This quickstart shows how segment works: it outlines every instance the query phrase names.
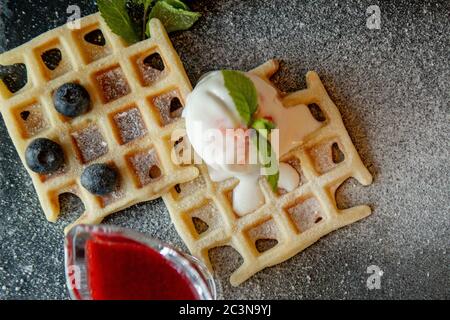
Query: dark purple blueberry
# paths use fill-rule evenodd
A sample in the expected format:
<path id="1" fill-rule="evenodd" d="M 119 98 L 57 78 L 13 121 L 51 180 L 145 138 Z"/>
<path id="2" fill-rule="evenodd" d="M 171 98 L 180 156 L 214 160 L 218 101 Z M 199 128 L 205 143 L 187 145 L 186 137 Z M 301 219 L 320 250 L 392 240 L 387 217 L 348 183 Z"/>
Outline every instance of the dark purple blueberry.
<path id="1" fill-rule="evenodd" d="M 65 116 L 73 118 L 78 116 L 88 111 L 90 104 L 90 96 L 88 92 L 82 85 L 75 83 L 66 83 L 57 89 L 54 94 L 53 97 L 54 106 L 58 112 Z"/>
<path id="2" fill-rule="evenodd" d="M 61 168 L 64 164 L 64 154 L 63 150 L 59 144 L 51 140 L 44 138 L 38 138 L 31 142 L 27 148 L 25 153 L 25 157 L 27 165 L 32 171 L 37 173 L 44 174 L 48 174 L 56 171 Z"/>
<path id="3" fill-rule="evenodd" d="M 112 167 L 106 164 L 94 164 L 87 167 L 83 172 L 81 176 L 81 183 L 83 187 L 93 194 L 102 196 L 110 193 L 116 189 L 118 182 L 119 176 L 116 170 Z"/>

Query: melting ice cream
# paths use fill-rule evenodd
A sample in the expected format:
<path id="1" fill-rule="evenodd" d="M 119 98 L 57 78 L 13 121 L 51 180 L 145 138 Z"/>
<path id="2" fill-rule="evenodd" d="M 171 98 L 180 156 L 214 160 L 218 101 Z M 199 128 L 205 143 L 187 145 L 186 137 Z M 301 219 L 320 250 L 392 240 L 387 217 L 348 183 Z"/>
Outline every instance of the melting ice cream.
<path id="1" fill-rule="evenodd" d="M 239 183 L 233 191 L 233 207 L 235 212 L 240 215 L 245 215 L 255 210 L 264 204 L 264 197 L 258 183 L 263 172 L 259 163 L 251 160 L 252 143 L 250 138 L 251 132 L 243 121 L 229 92 L 226 87 L 222 72 L 216 71 L 209 73 L 201 79 L 187 99 L 183 115 L 186 121 L 186 131 L 192 147 L 208 166 L 212 181 L 221 181 L 233 177 L 239 179 Z M 272 147 L 280 157 L 299 145 L 308 134 L 319 128 L 320 123 L 315 120 L 305 105 L 300 105 L 288 108 L 283 107 L 278 91 L 269 83 L 256 75 L 245 74 L 253 83 L 257 91 L 258 97 L 258 104 L 257 117 L 269 119 L 277 126 L 279 142 L 272 139 Z M 298 172 L 288 164 L 282 162 L 279 166 L 279 178 L 278 187 L 290 192 L 298 186 L 300 179 Z"/>

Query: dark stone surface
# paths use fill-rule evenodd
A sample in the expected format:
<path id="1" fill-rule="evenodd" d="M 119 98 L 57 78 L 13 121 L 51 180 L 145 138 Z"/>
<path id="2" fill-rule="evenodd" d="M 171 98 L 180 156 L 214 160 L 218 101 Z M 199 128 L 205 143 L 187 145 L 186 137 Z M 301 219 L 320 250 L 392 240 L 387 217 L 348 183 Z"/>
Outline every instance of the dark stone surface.
<path id="1" fill-rule="evenodd" d="M 363 203 L 372 205 L 373 215 L 363 221 L 333 233 L 289 261 L 261 272 L 239 287 L 231 288 L 227 281 L 231 258 L 222 252 L 214 255 L 221 268 L 218 278 L 220 298 L 336 298 L 340 299 L 369 298 L 450 298 L 449 249 L 450 224 L 449 213 L 449 51 L 449 1 L 324 1 L 247 1 L 194 1 L 192 6 L 203 13 L 202 19 L 189 31 L 172 35 L 175 46 L 185 64 L 188 73 L 193 83 L 206 71 L 225 67 L 247 70 L 274 56 L 283 60 L 282 70 L 275 79 L 283 90 L 299 89 L 305 85 L 304 76 L 307 70 L 316 70 L 339 108 L 351 136 L 364 162 L 375 177 L 373 185 L 364 189 L 353 181 L 347 182 L 338 195 L 342 206 Z M 62 227 L 73 217 L 65 217 L 55 225 L 46 222 L 29 178 L 21 164 L 2 120 L 0 126 L 0 299 L 67 299 L 63 273 Z M 95 1 L 55 0 L 0 0 L 0 50 L 10 49 L 66 21 L 68 4 L 79 4 L 84 16 L 95 11 Z M 107 222 L 147 232 L 184 248 L 171 223 L 161 199 L 136 206 L 110 217 Z M 377 3 L 381 9 L 381 30 L 366 29 L 366 7 Z M 367 268 L 377 264 L 383 271 L 380 290 L 368 290 L 366 286 Z"/>

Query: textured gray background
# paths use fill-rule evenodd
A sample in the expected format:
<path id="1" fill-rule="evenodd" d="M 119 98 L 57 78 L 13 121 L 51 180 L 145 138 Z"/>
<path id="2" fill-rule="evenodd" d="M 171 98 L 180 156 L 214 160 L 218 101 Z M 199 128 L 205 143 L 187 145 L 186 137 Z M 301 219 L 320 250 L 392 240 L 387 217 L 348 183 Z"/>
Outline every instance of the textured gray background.
<path id="1" fill-rule="evenodd" d="M 232 266 L 237 260 L 223 252 L 214 255 L 220 267 L 218 284 L 220 297 L 240 299 L 253 298 L 335 298 L 339 299 L 372 298 L 450 298 L 449 247 L 450 224 L 449 213 L 449 33 L 449 1 L 287 1 L 194 1 L 191 6 L 204 14 L 191 31 L 171 36 L 193 83 L 206 71 L 225 67 L 247 70 L 274 56 L 283 60 L 282 70 L 276 78 L 281 89 L 292 90 L 304 87 L 304 76 L 307 70 L 316 70 L 342 113 L 344 121 L 363 160 L 375 177 L 373 185 L 364 188 L 351 180 L 338 192 L 341 205 L 370 204 L 374 214 L 363 221 L 333 233 L 289 261 L 259 273 L 238 288 L 231 288 L 227 281 Z M 67 299 L 63 273 L 63 226 L 75 216 L 66 216 L 56 224 L 46 223 L 30 180 L 20 162 L 2 121 L 0 123 L 0 299 Z M 65 22 L 67 4 L 79 4 L 84 16 L 95 11 L 95 1 L 56 0 L 48 1 L 0 0 L 0 51 L 8 50 L 44 32 Z M 184 248 L 171 223 L 162 201 L 157 201 L 135 206 L 110 218 L 106 222 L 140 230 Z M 380 4 L 382 15 L 381 31 L 366 29 L 366 8 L 372 4 Z M 367 267 L 374 264 L 384 271 L 380 291 L 366 289 Z"/>

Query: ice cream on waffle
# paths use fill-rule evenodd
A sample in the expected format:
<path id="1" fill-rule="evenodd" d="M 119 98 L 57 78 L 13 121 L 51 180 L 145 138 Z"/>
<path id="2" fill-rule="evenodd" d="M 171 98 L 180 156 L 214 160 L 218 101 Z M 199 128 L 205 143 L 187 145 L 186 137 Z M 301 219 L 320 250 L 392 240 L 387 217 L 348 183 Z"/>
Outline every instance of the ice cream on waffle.
<path id="1" fill-rule="evenodd" d="M 176 186 L 171 192 L 163 196 L 177 230 L 192 253 L 213 269 L 208 252 L 216 247 L 231 246 L 242 256 L 243 263 L 231 276 L 230 280 L 233 285 L 238 285 L 260 270 L 287 260 L 332 231 L 368 216 L 372 210 L 364 205 L 342 210 L 338 209 L 334 192 L 347 178 L 354 177 L 365 186 L 372 182 L 372 176 L 363 164 L 343 124 L 339 111 L 329 97 L 317 74 L 309 71 L 306 77 L 307 89 L 287 94 L 282 93 L 275 89 L 269 79 L 278 69 L 278 62 L 271 60 L 244 75 L 255 85 L 258 96 L 258 109 L 255 116 L 270 119 L 279 129 L 279 146 L 274 148 L 279 152 L 279 178 L 276 190 L 261 173 L 261 164 L 229 163 L 224 155 L 228 147 L 239 149 L 239 144 L 227 145 L 223 126 L 233 132 L 248 129 L 236 111 L 236 104 L 231 92 L 226 88 L 220 71 L 206 75 L 188 97 L 184 113 L 188 139 L 196 151 L 193 158 L 200 169 L 201 176 L 193 181 Z M 216 141 L 208 134 L 206 129 L 214 129 L 220 145 L 211 149 L 203 148 L 209 144 L 215 145 Z M 176 151 L 180 161 L 189 162 L 189 152 Z M 246 139 L 241 139 L 241 145 L 252 146 Z M 197 126 L 202 127 L 202 133 L 195 131 Z M 199 157 L 204 159 L 202 164 L 197 163 Z M 187 151 L 190 143 L 185 143 Z M 243 160 L 248 159 L 245 152 Z"/>
<path id="2" fill-rule="evenodd" d="M 257 151 L 252 144 L 249 129 L 241 118 L 230 94 L 225 86 L 223 76 L 219 70 L 208 74 L 198 83 L 194 91 L 188 96 L 186 108 L 183 113 L 186 123 L 186 133 L 193 148 L 207 164 L 210 177 L 213 181 L 218 182 L 234 177 L 239 178 L 239 183 L 233 191 L 233 209 L 239 215 L 244 215 L 255 210 L 264 203 L 264 196 L 258 186 L 258 180 L 264 173 L 256 156 L 248 153 Z M 255 116 L 272 121 L 278 129 L 271 132 L 272 148 L 276 154 L 282 156 L 301 144 L 307 136 L 317 130 L 322 125 L 312 115 L 306 106 L 302 105 L 295 108 L 284 108 L 281 101 L 279 92 L 270 84 L 254 74 L 247 73 L 258 94 L 258 109 Z M 289 192 L 295 189 L 301 180 L 299 174 L 289 163 L 284 163 L 279 166 L 278 187 Z"/>

